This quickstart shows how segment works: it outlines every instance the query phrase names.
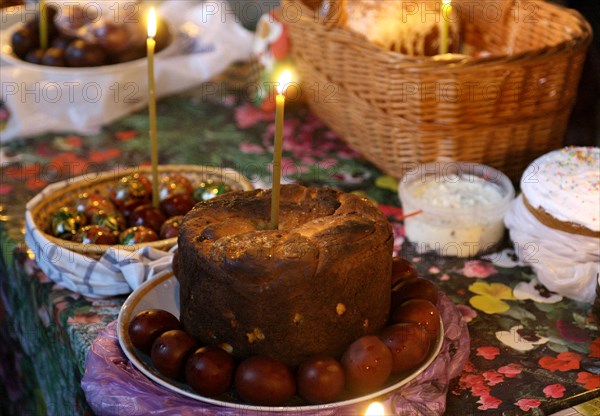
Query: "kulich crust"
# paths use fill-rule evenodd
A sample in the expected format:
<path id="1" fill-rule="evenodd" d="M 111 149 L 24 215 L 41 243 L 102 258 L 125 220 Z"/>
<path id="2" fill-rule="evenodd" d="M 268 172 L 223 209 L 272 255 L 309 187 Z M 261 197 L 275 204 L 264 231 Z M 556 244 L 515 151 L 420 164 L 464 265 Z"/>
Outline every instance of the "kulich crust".
<path id="1" fill-rule="evenodd" d="M 262 190 L 229 193 L 199 204 L 187 214 L 181 227 L 175 268 L 180 285 L 181 320 L 184 328 L 204 344 L 226 343 L 232 345 L 234 355 L 241 357 L 258 354 L 269 355 L 293 366 L 313 354 L 340 355 L 351 342 L 363 335 L 375 333 L 385 325 L 389 312 L 391 288 L 391 266 L 393 238 L 390 225 L 384 215 L 369 202 L 356 196 L 325 188 L 307 188 L 297 185 L 285 185 L 281 191 L 280 226 L 278 230 L 266 230 L 270 214 L 271 192 Z"/>
<path id="2" fill-rule="evenodd" d="M 572 234 L 590 237 L 600 238 L 600 231 L 594 231 L 584 226 L 570 222 L 560 221 L 548 213 L 542 208 L 536 208 L 531 205 L 526 196 L 522 194 L 523 203 L 528 210 L 535 216 L 537 220 L 548 227 Z"/>

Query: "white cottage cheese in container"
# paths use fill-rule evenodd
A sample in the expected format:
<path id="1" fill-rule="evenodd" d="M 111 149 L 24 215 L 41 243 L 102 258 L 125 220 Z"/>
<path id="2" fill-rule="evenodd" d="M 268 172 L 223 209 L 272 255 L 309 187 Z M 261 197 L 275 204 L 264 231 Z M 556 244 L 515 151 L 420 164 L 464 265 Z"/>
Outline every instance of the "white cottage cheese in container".
<path id="1" fill-rule="evenodd" d="M 417 246 L 418 252 L 434 251 L 444 256 L 470 257 L 482 252 L 488 251 L 502 240 L 504 233 L 503 218 L 514 195 L 514 189 L 509 179 L 502 173 L 488 166 L 470 163 L 433 163 L 422 165 L 405 175 L 400 183 L 399 193 L 405 215 L 416 214 L 405 219 L 406 237 Z"/>

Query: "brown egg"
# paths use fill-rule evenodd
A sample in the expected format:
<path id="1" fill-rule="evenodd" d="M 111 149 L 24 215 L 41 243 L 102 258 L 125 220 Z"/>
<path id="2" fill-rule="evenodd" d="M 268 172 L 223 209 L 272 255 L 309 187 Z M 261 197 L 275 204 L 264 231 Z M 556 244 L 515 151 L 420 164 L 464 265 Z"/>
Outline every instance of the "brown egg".
<path id="1" fill-rule="evenodd" d="M 120 52 L 128 48 L 130 36 L 126 27 L 127 26 L 108 21 L 106 21 L 96 25 L 95 24 L 93 32 L 98 43 L 106 50 L 112 53 L 116 52 Z"/>
<path id="2" fill-rule="evenodd" d="M 128 328 L 128 334 L 134 346 L 145 353 L 150 353 L 153 342 L 164 332 L 175 329 L 182 329 L 180 322 L 174 315 L 167 311 L 159 309 L 149 309 L 139 312 L 130 322 Z"/>
<path id="3" fill-rule="evenodd" d="M 413 265 L 405 259 L 397 256 L 392 259 L 392 282 L 393 286 L 402 281 L 413 278 L 417 278 L 417 272 Z"/>
<path id="4" fill-rule="evenodd" d="M 20 28 L 12 34 L 11 39 L 11 46 L 14 52 L 19 58 L 24 59 L 29 52 L 39 47 L 39 36 L 38 32 L 34 26 L 30 27 L 25 26 Z"/>
<path id="5" fill-rule="evenodd" d="M 436 305 L 438 296 L 436 285 L 432 282 L 426 279 L 419 277 L 418 277 L 400 281 L 392 290 L 392 298 L 391 311 L 395 310 L 399 305 L 408 300 L 413 299 L 422 299 L 427 300 Z"/>
<path id="6" fill-rule="evenodd" d="M 27 52 L 27 53 L 25 57 L 25 61 L 33 64 L 40 65 L 41 65 L 43 60 L 44 54 L 44 50 L 40 49 L 34 49 Z"/>
<path id="7" fill-rule="evenodd" d="M 51 47 L 47 49 L 44 53 L 41 63 L 42 65 L 62 67 L 66 66 L 66 62 L 64 56 L 65 50 L 63 49 Z"/>
<path id="8" fill-rule="evenodd" d="M 176 380 L 185 380 L 185 375 L 184 369 L 186 360 L 191 353 L 197 349 L 197 342 L 188 334 L 182 330 L 174 329 L 163 333 L 154 341 L 151 351 L 151 360 L 156 369 L 163 375 Z"/>
<path id="9" fill-rule="evenodd" d="M 346 386 L 351 392 L 361 394 L 373 392 L 382 386 L 388 378 L 391 373 L 392 367 L 392 354 L 388 347 L 377 336 L 369 335 L 360 338 L 352 343 L 344 353 L 341 360 L 342 365 L 345 371 L 346 381 Z"/>
<path id="10" fill-rule="evenodd" d="M 74 40 L 73 38 L 63 34 L 59 34 L 59 35 L 53 38 L 51 44 L 51 48 L 54 48 L 62 50 L 64 54 L 64 52 L 70 43 Z"/>
<path id="11" fill-rule="evenodd" d="M 106 54 L 104 50 L 97 45 L 89 43 L 81 39 L 73 40 L 66 49 L 64 54 L 64 58 L 68 66 L 75 67 L 87 67 L 98 66 L 106 64 Z"/>
<path id="12" fill-rule="evenodd" d="M 295 393 L 296 389 L 295 380 L 292 373 L 287 366 L 275 359 L 265 356 L 253 356 L 242 361 L 237 368 L 235 375 L 235 387 L 237 392 L 243 400 L 250 403 L 259 405 L 276 406 L 282 405 L 290 399 Z"/>
<path id="13" fill-rule="evenodd" d="M 425 328 L 428 334 L 433 340 L 436 339 L 440 331 L 440 315 L 437 307 L 427 300 L 421 299 L 412 299 L 403 303 L 394 310 L 391 316 L 391 322 L 396 323 L 415 323 Z"/>
<path id="14" fill-rule="evenodd" d="M 345 376 L 343 367 L 337 360 L 331 357 L 323 356 L 314 356 L 302 363 L 298 369 L 297 374 L 297 382 L 299 395 L 312 404 L 330 403 L 338 399 L 344 388 L 345 384 Z"/>
<path id="15" fill-rule="evenodd" d="M 196 391 L 202 395 L 208 397 L 212 397 L 220 395 L 229 389 L 231 385 L 234 371 L 234 361 L 232 356 L 224 350 L 215 346 L 201 348 L 195 351 L 187 360 L 185 366 L 185 378 L 188 384 Z"/>
<path id="16" fill-rule="evenodd" d="M 419 366 L 426 358 L 430 348 L 430 338 L 424 327 L 414 323 L 399 323 L 387 327 L 382 330 L 379 337 L 390 350 L 392 354 L 392 372 L 403 372 L 411 370 Z"/>

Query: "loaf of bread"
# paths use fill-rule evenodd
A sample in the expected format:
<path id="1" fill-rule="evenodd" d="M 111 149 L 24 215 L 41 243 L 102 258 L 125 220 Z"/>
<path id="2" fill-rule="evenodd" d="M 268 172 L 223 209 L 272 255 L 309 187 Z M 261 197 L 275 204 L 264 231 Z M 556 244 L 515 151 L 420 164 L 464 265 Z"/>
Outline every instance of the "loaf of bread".
<path id="1" fill-rule="evenodd" d="M 294 366 L 313 354 L 340 355 L 351 342 L 364 335 L 375 333 L 383 327 L 389 314 L 391 288 L 392 234 L 390 225 L 384 215 L 367 200 L 332 189 L 286 185 L 281 188 L 280 221 L 278 230 L 269 230 L 271 192 L 263 190 L 228 193 L 199 204 L 187 214 L 181 226 L 174 268 L 180 284 L 180 318 L 185 330 L 205 344 L 229 343 L 235 356 L 267 355 Z"/>
<path id="2" fill-rule="evenodd" d="M 371 42 L 387 50 L 410 56 L 433 56 L 440 53 L 441 30 L 442 19 L 447 20 L 449 29 L 448 44 L 448 52 L 455 53 L 460 52 L 460 31 L 459 20 L 455 13 L 451 13 L 443 8 L 441 0 L 401 0 L 391 1 L 371 0 L 345 1 L 348 17 L 346 23 L 347 28 L 363 35 Z"/>
<path id="3" fill-rule="evenodd" d="M 549 290 L 578 301 L 592 303 L 596 296 L 597 279 L 600 274 L 600 263 L 598 259 L 600 243 L 600 153 L 599 147 L 565 147 L 542 155 L 531 163 L 523 173 L 520 183 L 521 193 L 512 204 L 504 219 L 517 253 L 523 262 L 529 264 L 536 274 L 537 279 Z"/>

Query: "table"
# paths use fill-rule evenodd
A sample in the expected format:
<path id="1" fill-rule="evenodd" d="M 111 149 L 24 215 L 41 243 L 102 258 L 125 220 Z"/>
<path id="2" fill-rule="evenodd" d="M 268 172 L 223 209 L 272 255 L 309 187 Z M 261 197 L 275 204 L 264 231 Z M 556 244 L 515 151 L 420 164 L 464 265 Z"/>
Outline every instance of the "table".
<path id="1" fill-rule="evenodd" d="M 300 102 L 287 107 L 283 165 L 284 179 L 310 185 L 326 185 L 361 194 L 375 200 L 393 223 L 396 251 L 415 264 L 419 274 L 435 282 L 459 307 L 469 326 L 472 346 L 470 359 L 460 377 L 454 380 L 448 395 L 447 414 L 548 414 L 571 404 L 600 396 L 600 330 L 590 306 L 556 296 L 538 285 L 530 269 L 516 264 L 509 250 L 486 259 L 445 258 L 430 254 L 418 254 L 403 237 L 402 213 L 396 192 L 396 181 L 382 173 L 347 146 Z M 149 163 L 147 113 L 142 111 L 124 118 L 87 138 L 70 134 L 51 134 L 9 143 L 1 148 L 0 217 L 0 322 L 0 378 L 0 397 L 7 414 L 92 414 L 79 385 L 89 348 L 97 334 L 115 319 L 125 296 L 96 300 L 88 299 L 57 286 L 42 273 L 23 241 L 24 203 L 48 184 L 81 173 Z M 201 88 L 160 101 L 158 106 L 160 137 L 160 162 L 166 164 L 198 164 L 233 167 L 261 184 L 267 182 L 274 122 L 272 114 L 262 112 L 238 92 L 247 76 L 245 66 L 235 66 L 216 82 L 220 86 L 218 95 Z"/>

